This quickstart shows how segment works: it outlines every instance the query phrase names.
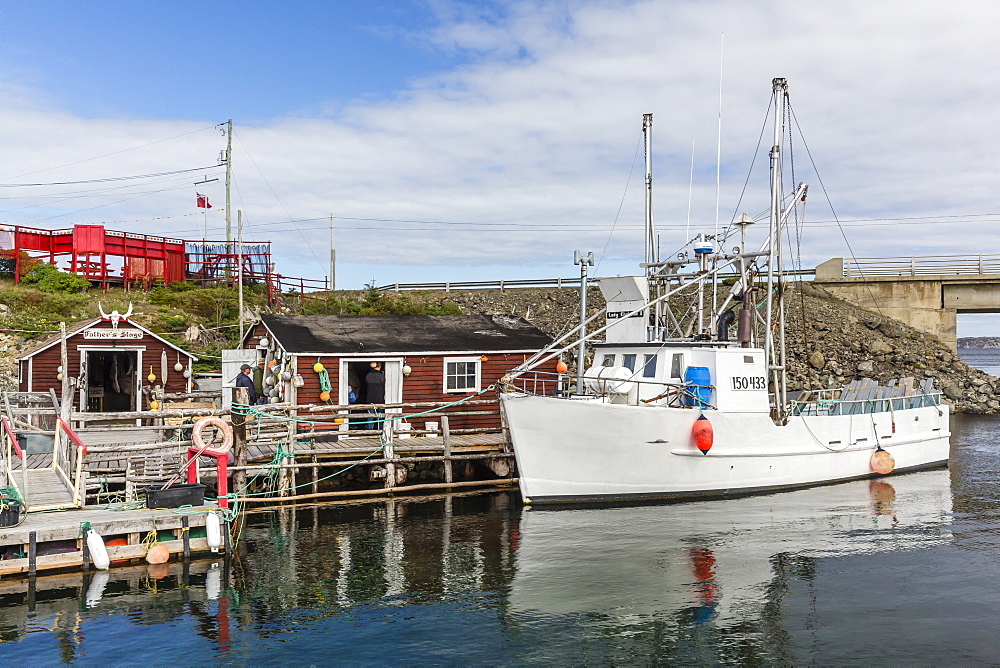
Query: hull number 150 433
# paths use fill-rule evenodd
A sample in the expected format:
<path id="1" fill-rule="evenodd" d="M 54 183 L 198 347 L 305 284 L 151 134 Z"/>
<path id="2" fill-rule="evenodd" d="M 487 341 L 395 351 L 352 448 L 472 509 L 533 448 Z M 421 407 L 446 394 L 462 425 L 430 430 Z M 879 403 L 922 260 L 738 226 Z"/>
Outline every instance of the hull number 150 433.
<path id="1" fill-rule="evenodd" d="M 767 390 L 767 382 L 765 376 L 732 376 L 732 389 L 737 391 L 746 390 Z"/>

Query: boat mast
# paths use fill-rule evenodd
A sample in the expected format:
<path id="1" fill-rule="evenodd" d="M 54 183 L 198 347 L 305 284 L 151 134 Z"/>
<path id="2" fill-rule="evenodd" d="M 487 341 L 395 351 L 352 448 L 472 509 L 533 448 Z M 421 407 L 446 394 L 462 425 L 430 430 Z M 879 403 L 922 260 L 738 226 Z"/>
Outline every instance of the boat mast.
<path id="1" fill-rule="evenodd" d="M 651 281 L 660 268 L 652 266 L 658 262 L 657 242 L 653 220 L 652 201 L 652 158 L 651 151 L 652 129 L 652 113 L 643 114 L 643 128 L 645 159 L 645 182 L 646 186 L 645 199 L 645 244 L 644 261 L 646 265 L 647 280 Z M 658 302 L 655 307 L 653 320 L 656 339 L 660 338 L 658 333 L 661 314 L 661 306 Z M 657 281 L 655 291 L 657 297 L 660 293 L 660 287 Z"/>
<path id="2" fill-rule="evenodd" d="M 775 418 L 783 422 L 786 402 L 786 387 L 783 312 L 783 295 L 781 257 L 782 198 L 781 143 L 784 132 L 785 107 L 787 102 L 787 79 L 775 78 L 772 82 L 774 106 L 774 130 L 770 161 L 771 196 L 768 260 L 767 292 L 765 326 L 765 347 L 775 401 Z M 774 302 L 777 296 L 778 338 L 776 343 L 774 328 Z"/>

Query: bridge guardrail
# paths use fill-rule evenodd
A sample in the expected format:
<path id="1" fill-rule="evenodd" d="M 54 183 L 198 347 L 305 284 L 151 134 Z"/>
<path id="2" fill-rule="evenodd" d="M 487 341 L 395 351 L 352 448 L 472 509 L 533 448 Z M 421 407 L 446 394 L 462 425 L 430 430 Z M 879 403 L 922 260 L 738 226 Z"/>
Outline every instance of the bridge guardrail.
<path id="1" fill-rule="evenodd" d="M 445 291 L 471 289 L 497 289 L 535 287 L 561 288 L 566 287 L 574 288 L 579 286 L 580 278 L 534 279 L 512 280 L 474 281 L 439 282 L 435 283 L 395 283 L 374 287 L 375 290 L 383 292 L 396 292 L 414 290 L 441 290 Z M 787 270 L 783 273 L 787 276 L 806 276 L 815 274 L 815 269 L 803 269 L 801 270 Z M 597 286 L 600 277 L 588 277 L 588 286 Z M 720 279 L 737 276 L 735 273 L 718 274 Z"/>
<path id="2" fill-rule="evenodd" d="M 941 255 L 897 257 L 844 258 L 842 273 L 843 277 L 907 276 L 1000 274 L 1000 254 L 981 254 L 979 255 Z"/>

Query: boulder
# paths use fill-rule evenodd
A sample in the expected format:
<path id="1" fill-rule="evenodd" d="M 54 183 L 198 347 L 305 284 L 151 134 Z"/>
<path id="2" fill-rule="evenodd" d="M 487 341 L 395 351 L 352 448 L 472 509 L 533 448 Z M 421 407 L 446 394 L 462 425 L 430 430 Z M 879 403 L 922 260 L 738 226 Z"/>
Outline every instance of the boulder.
<path id="1" fill-rule="evenodd" d="M 814 369 L 820 370 L 824 367 L 826 363 L 824 355 L 818 350 L 809 355 L 808 362 Z"/>
<path id="2" fill-rule="evenodd" d="M 950 384 L 943 389 L 944 395 L 948 398 L 954 401 L 960 399 L 963 395 L 963 391 L 958 385 L 954 384 Z"/>
<path id="3" fill-rule="evenodd" d="M 870 353 L 878 355 L 891 353 L 893 349 L 883 339 L 875 339 L 867 345 L 867 348 Z"/>

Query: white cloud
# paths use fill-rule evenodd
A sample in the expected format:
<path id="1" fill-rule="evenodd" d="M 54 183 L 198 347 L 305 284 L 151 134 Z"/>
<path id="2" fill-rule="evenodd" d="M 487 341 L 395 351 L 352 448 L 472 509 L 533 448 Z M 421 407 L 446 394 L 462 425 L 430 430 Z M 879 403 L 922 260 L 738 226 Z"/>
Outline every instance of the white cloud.
<path id="1" fill-rule="evenodd" d="M 720 37 L 725 32 L 722 221 L 733 213 L 763 121 L 772 76 L 788 77 L 795 111 L 838 215 L 847 219 L 1000 212 L 997 202 L 997 130 L 992 116 L 1000 101 L 996 40 L 1000 5 L 989 3 L 650 2 L 511 3 L 477 10 L 455 3 L 438 3 L 440 24 L 422 38 L 431 46 L 468 55 L 465 65 L 420 80 L 390 99 L 357 100 L 325 118 L 286 117 L 238 127 L 233 159 L 239 193 L 232 206 L 243 208 L 256 237 L 273 239 L 282 273 L 323 276 L 327 257 L 325 229 L 292 232 L 289 225 L 264 230 L 266 223 L 337 215 L 341 285 L 358 286 L 375 275 L 379 284 L 422 273 L 428 280 L 500 278 L 481 274 L 482 265 L 510 265 L 511 276 L 573 275 L 572 250 L 602 250 L 624 191 L 645 111 L 654 113 L 655 207 L 665 250 L 681 246 L 688 202 L 688 170 L 692 140 L 697 154 L 692 216 L 698 230 L 712 229 L 715 216 L 715 166 Z M 26 174 L 209 127 L 216 121 L 77 118 L 46 103 L 47 95 L 9 83 L 0 86 L 0 138 L 7 154 L 5 175 Z M 178 178 L 178 189 L 56 219 L 51 216 L 103 203 L 94 197 L 18 211 L 5 199 L 0 218 L 13 222 L 147 221 L 116 227 L 185 235 L 201 226 L 197 215 L 150 222 L 152 218 L 193 211 L 193 181 Z M 972 252 L 992 246 L 995 216 L 979 223 L 849 227 L 852 245 L 859 256 Z M 223 137 L 210 130 L 30 177 L 53 180 L 162 171 L 212 162 L 223 145 Z M 624 259 L 601 267 L 613 273 L 629 271 L 641 252 L 642 150 L 608 256 Z M 807 230 L 802 254 L 806 264 L 847 253 L 838 229 L 818 225 Z M 795 136 L 796 178 L 811 183 L 810 220 L 831 220 L 828 207 L 801 140 Z M 761 154 L 742 210 L 755 214 L 766 206 L 766 154 Z M 346 217 L 482 223 L 480 227 L 361 222 Z M 221 184 L 202 187 L 221 206 Z M 396 228 L 351 231 L 354 226 Z M 322 220 L 299 226 L 322 229 Z"/>

